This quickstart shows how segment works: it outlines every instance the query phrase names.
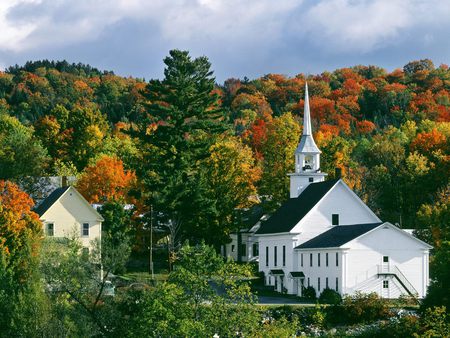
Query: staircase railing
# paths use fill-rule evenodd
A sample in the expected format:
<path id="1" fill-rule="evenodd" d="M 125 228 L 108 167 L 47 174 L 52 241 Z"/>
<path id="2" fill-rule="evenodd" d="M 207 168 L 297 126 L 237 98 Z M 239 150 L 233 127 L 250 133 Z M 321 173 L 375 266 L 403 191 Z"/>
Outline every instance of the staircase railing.
<path id="1" fill-rule="evenodd" d="M 393 275 L 400 283 L 410 295 L 418 295 L 417 291 L 414 287 L 404 275 L 398 268 L 397 266 L 387 265 L 378 265 L 378 275 L 382 275 L 386 274 Z"/>

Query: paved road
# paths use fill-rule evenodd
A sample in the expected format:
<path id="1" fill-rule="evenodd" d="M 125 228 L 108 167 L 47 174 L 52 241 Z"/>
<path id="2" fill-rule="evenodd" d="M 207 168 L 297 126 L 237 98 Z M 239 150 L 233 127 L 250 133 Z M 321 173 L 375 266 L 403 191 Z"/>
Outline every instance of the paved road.
<path id="1" fill-rule="evenodd" d="M 303 304 L 307 306 L 313 305 L 315 304 L 305 303 L 295 299 L 279 296 L 281 297 L 262 296 L 258 296 L 258 303 L 261 304 L 267 305 L 271 304 L 282 305 L 290 305 Z"/>

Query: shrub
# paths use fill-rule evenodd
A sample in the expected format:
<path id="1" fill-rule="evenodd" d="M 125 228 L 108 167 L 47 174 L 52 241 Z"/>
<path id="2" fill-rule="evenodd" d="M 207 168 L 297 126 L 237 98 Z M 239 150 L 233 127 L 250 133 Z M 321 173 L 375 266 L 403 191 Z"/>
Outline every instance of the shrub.
<path id="1" fill-rule="evenodd" d="M 387 301 L 381 298 L 375 293 L 365 294 L 361 293 L 357 293 L 354 295 L 344 297 L 342 305 L 336 305 L 329 309 L 329 318 L 336 323 L 352 324 L 361 323 L 366 323 L 390 317 L 391 315 Z"/>
<path id="2" fill-rule="evenodd" d="M 307 298 L 305 299 L 315 300 L 317 298 L 316 295 L 316 290 L 311 286 L 307 287 L 303 290 L 303 297 Z"/>
<path id="3" fill-rule="evenodd" d="M 341 303 L 342 302 L 342 298 L 340 294 L 334 290 L 327 288 L 325 289 L 324 289 L 320 295 L 319 300 L 320 303 L 325 304 L 329 304 L 336 305 Z"/>
<path id="4" fill-rule="evenodd" d="M 426 331 L 422 333 L 424 337 L 450 337 L 450 328 L 449 317 L 446 311 L 445 305 L 440 307 L 427 308 L 424 314 L 421 319 L 422 326 Z"/>

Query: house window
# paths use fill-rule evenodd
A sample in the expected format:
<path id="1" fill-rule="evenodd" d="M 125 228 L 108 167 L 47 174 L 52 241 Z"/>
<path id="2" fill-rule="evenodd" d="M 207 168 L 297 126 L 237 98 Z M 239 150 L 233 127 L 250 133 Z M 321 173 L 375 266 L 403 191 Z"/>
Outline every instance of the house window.
<path id="1" fill-rule="evenodd" d="M 309 180 L 310 183 L 314 182 L 314 178 L 310 177 Z"/>
<path id="2" fill-rule="evenodd" d="M 326 265 L 328 268 L 329 262 L 329 256 L 327 252 L 325 258 L 326 256 Z"/>
<path id="3" fill-rule="evenodd" d="M 338 277 L 336 277 L 335 285 L 335 289 L 337 293 L 338 291 L 338 284 L 339 286 L 338 281 Z"/>
<path id="4" fill-rule="evenodd" d="M 253 256 L 258 256 L 259 254 L 259 248 L 258 243 L 254 243 L 253 246 Z"/>
<path id="5" fill-rule="evenodd" d="M 47 223 L 46 226 L 46 235 L 52 237 L 54 236 L 54 223 Z"/>
<path id="6" fill-rule="evenodd" d="M 241 256 L 245 256 L 247 255 L 247 251 L 246 244 L 241 244 Z"/>
<path id="7" fill-rule="evenodd" d="M 332 214 L 332 225 L 339 225 L 339 214 Z"/>
<path id="8" fill-rule="evenodd" d="M 336 266 L 339 266 L 339 254 L 340 253 L 336 252 Z"/>
<path id="9" fill-rule="evenodd" d="M 269 248 L 270 247 L 266 246 L 266 266 L 269 266 Z"/>
<path id="10" fill-rule="evenodd" d="M 389 281 L 387 280 L 383 280 L 383 288 L 389 288 Z"/>
<path id="11" fill-rule="evenodd" d="M 387 256 L 383 256 L 383 261 L 384 263 L 388 263 L 389 261 L 389 257 Z"/>
<path id="12" fill-rule="evenodd" d="M 231 247 L 231 252 L 234 252 L 235 251 L 235 247 L 234 243 Z"/>
<path id="13" fill-rule="evenodd" d="M 310 253 L 310 267 L 314 266 L 313 265 L 313 255 L 314 254 Z"/>
<path id="14" fill-rule="evenodd" d="M 286 247 L 287 246 L 283 245 L 282 250 L 282 262 L 283 264 L 281 265 L 285 266 L 286 264 Z"/>
<path id="15" fill-rule="evenodd" d="M 303 254 L 302 252 L 300 257 L 301 259 L 301 267 L 303 267 L 303 263 L 304 265 L 303 260 Z"/>
<path id="16" fill-rule="evenodd" d="M 320 292 L 320 286 L 321 288 L 320 281 L 320 276 L 318 279 L 318 287 L 317 291 Z"/>
<path id="17" fill-rule="evenodd" d="M 321 261 L 320 257 L 320 253 L 318 253 L 318 267 L 320 267 Z"/>
<path id="18" fill-rule="evenodd" d="M 83 223 L 82 228 L 82 236 L 85 237 L 89 236 L 89 223 Z"/>
<path id="19" fill-rule="evenodd" d="M 328 282 L 329 280 L 327 276 L 326 278 L 326 287 L 328 290 L 329 287 L 329 283 Z"/>
<path id="20" fill-rule="evenodd" d="M 277 246 L 274 246 L 274 266 L 277 266 Z"/>

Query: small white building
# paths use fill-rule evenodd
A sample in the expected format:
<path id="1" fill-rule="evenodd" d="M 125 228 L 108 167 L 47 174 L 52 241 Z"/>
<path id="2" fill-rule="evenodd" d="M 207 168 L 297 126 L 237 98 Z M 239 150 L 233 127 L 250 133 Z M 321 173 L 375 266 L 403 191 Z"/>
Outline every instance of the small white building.
<path id="1" fill-rule="evenodd" d="M 375 292 L 385 298 L 395 298 L 404 293 L 424 297 L 429 283 L 428 257 L 431 246 L 419 240 L 409 233 L 389 223 L 383 223 L 341 179 L 324 181 L 326 174 L 320 171 L 320 152 L 312 136 L 309 105 L 308 90 L 306 85 L 303 135 L 295 152 L 295 171 L 290 175 L 290 199 L 286 202 L 265 221 L 261 221 L 253 235 L 259 244 L 259 270 L 264 272 L 266 285 L 272 285 L 276 291 L 300 295 L 304 287 L 312 286 L 318 295 L 326 288 L 334 289 L 343 295 L 358 292 Z"/>
<path id="2" fill-rule="evenodd" d="M 43 224 L 45 236 L 59 238 L 69 238 L 74 236 L 78 236 L 83 247 L 88 249 L 92 249 L 92 241 L 96 239 L 101 239 L 101 225 L 104 219 L 73 186 L 66 186 L 55 190 L 33 210 L 38 214 L 40 219 Z"/>

